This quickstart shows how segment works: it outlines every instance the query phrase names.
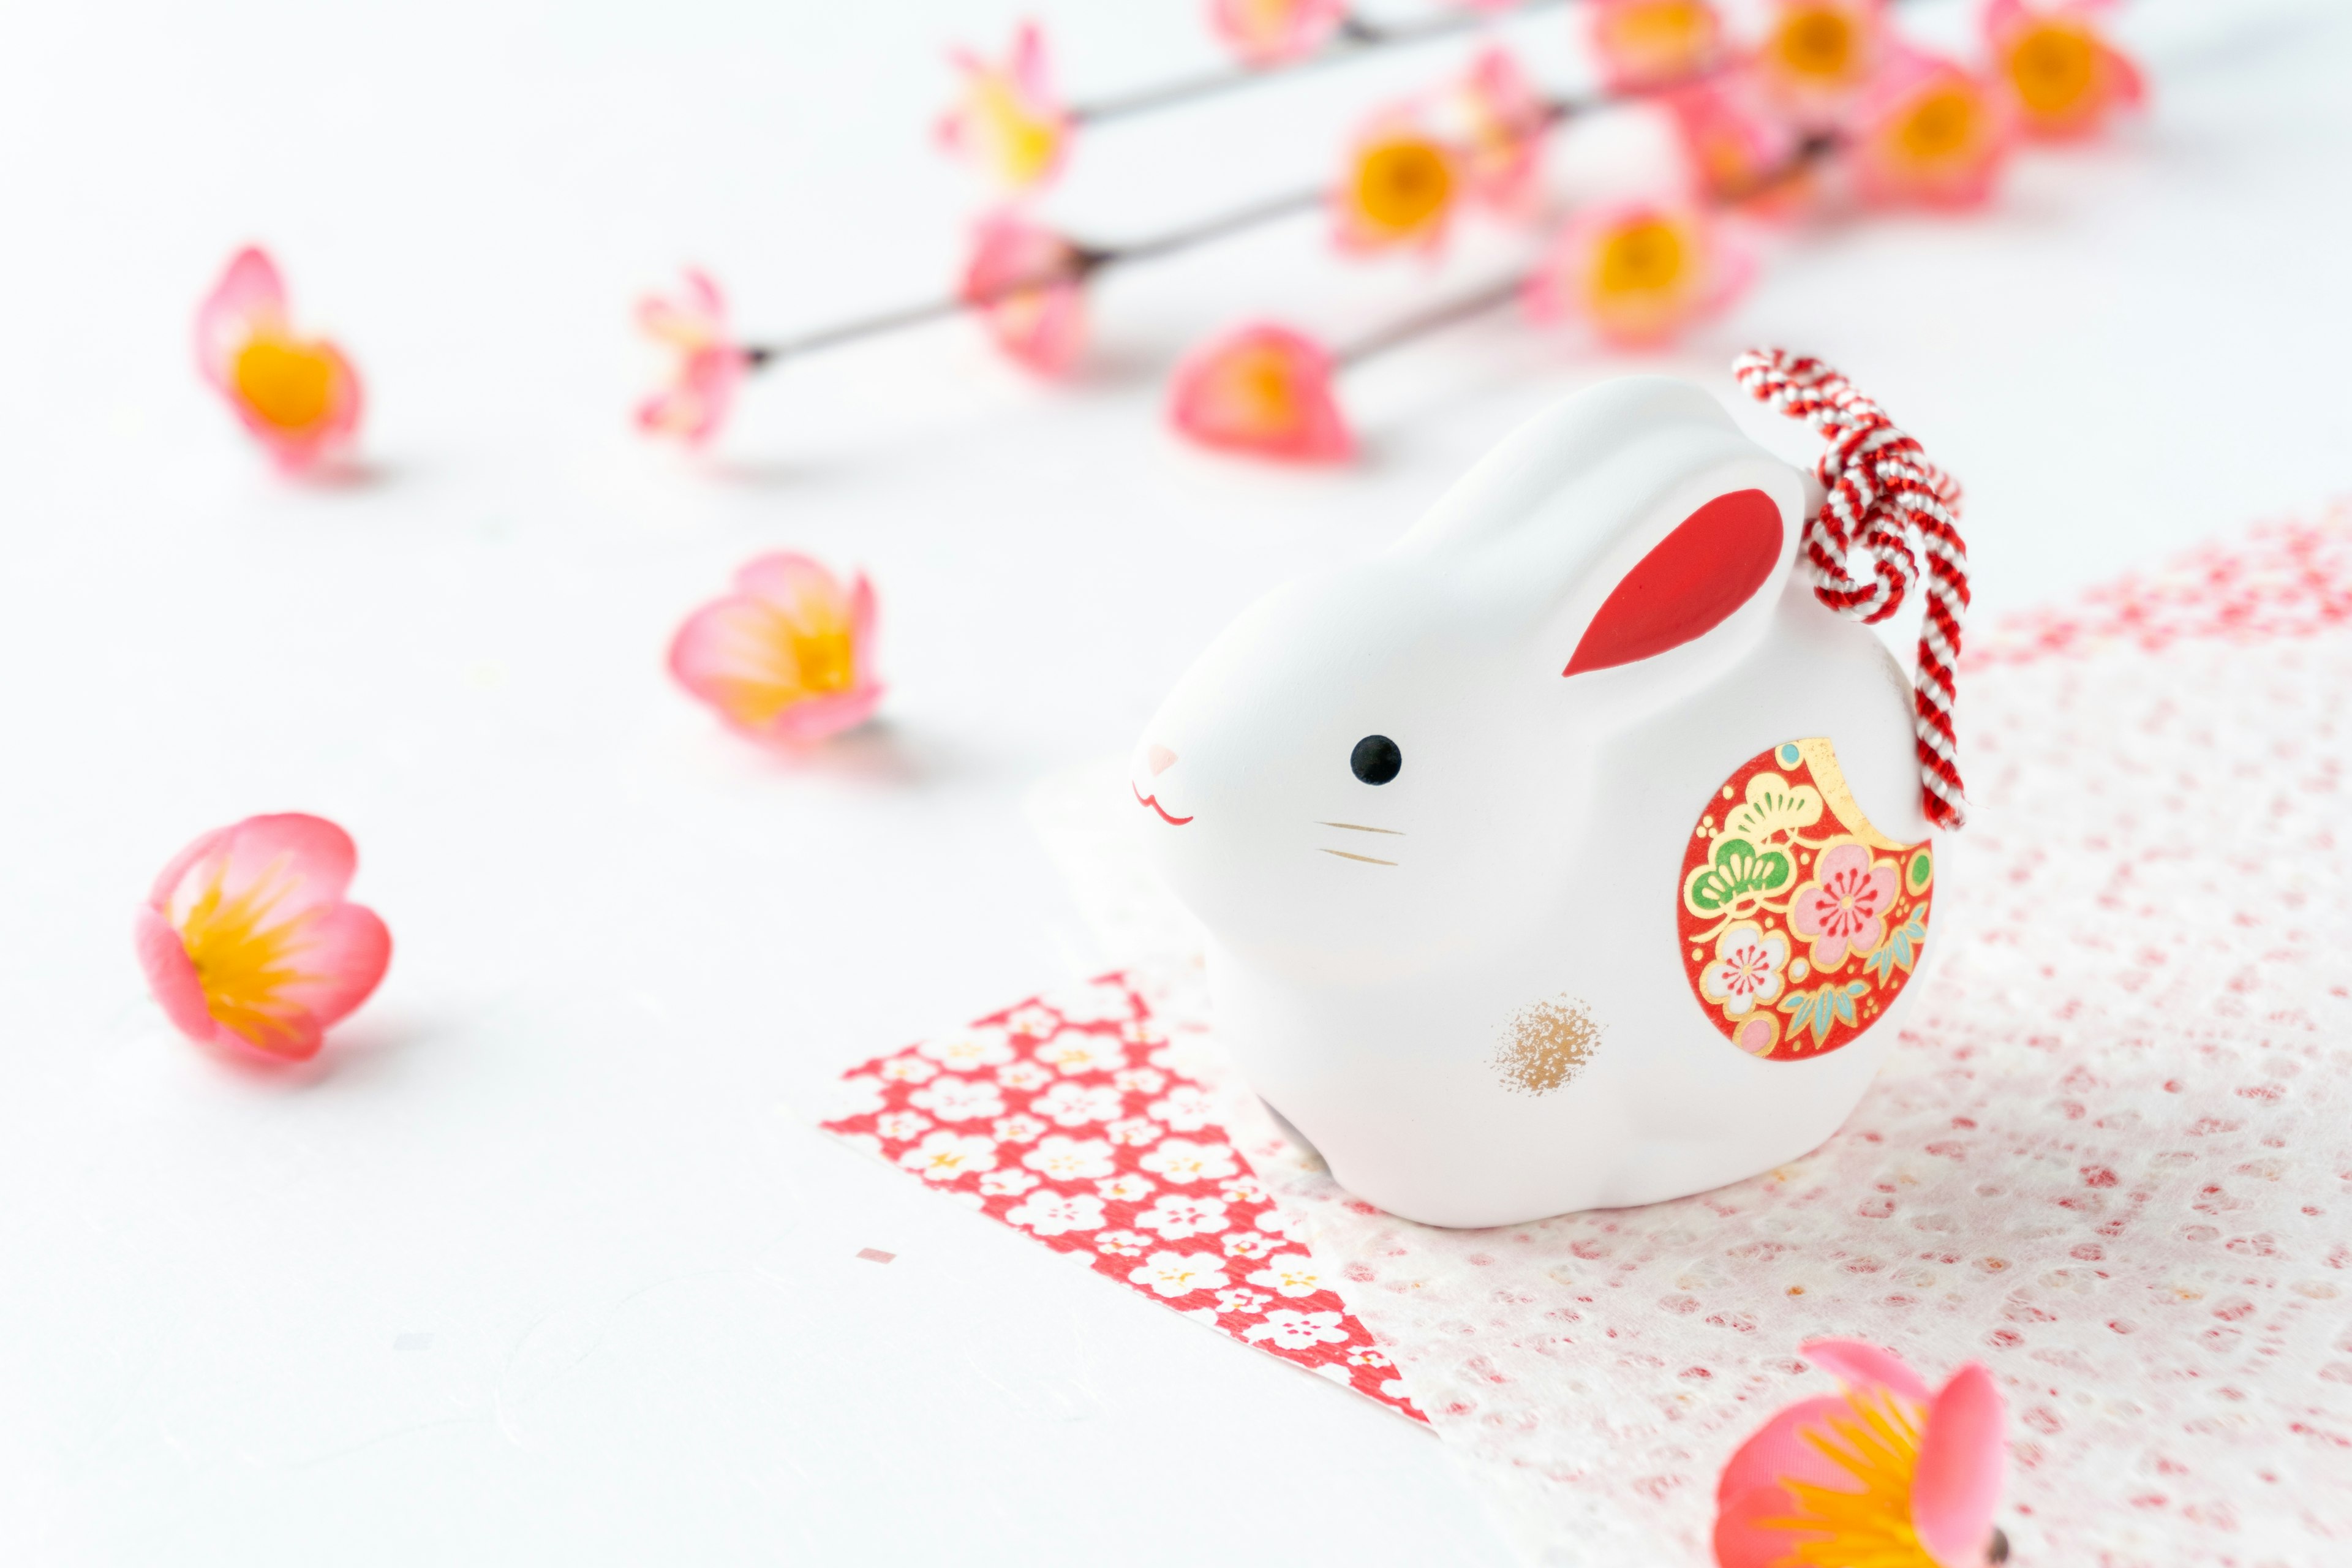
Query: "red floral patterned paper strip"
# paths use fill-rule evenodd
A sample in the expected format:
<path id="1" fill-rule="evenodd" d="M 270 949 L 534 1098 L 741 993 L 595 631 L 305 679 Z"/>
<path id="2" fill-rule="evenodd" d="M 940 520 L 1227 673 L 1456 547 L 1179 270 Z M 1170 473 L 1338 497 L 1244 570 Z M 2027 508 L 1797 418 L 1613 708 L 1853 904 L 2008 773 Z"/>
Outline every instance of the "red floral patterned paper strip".
<path id="1" fill-rule="evenodd" d="M 1423 1421 L 1384 1352 L 1328 1286 L 1219 1122 L 1210 1089 L 1176 1068 L 1168 1039 L 1124 974 L 1112 973 L 1070 992 L 1028 1000 L 952 1033 L 872 1060 L 844 1076 L 842 1109 L 824 1128 L 1060 1252 L 1090 1256 L 1094 1269 L 1223 1334 L 1326 1377 L 1417 1421 Z"/>

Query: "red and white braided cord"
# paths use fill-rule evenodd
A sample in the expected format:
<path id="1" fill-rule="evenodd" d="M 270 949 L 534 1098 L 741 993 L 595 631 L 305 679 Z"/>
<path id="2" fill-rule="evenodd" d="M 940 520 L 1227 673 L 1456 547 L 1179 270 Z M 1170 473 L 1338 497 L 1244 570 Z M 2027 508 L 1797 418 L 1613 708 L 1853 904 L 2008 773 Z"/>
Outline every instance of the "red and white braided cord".
<path id="1" fill-rule="evenodd" d="M 1925 815 L 1938 828 L 1956 829 L 1965 822 L 1964 787 L 1957 765 L 1953 712 L 1962 619 L 1969 602 L 1966 548 L 1957 527 L 1961 489 L 1878 405 L 1818 359 L 1759 348 L 1734 361 L 1734 374 L 1752 396 L 1790 416 L 1806 420 L 1830 442 L 1816 469 L 1828 496 L 1822 509 L 1807 521 L 1801 543 L 1816 576 L 1815 595 L 1828 607 L 1867 623 L 1882 622 L 1900 609 L 1926 558 L 1927 584 L 1914 681 L 1916 743 Z"/>

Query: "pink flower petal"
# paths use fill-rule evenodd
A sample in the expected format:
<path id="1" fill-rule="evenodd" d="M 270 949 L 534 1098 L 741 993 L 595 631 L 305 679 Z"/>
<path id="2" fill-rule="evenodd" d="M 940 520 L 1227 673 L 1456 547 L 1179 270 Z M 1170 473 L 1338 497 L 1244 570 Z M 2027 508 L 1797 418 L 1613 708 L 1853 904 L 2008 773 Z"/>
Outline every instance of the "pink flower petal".
<path id="1" fill-rule="evenodd" d="M 228 898 L 241 897 L 275 879 L 286 882 L 280 908 L 290 914 L 341 901 L 356 867 L 356 848 L 348 834 L 336 824 L 306 813 L 257 816 L 203 836 L 187 847 L 161 872 L 150 896 L 150 904 L 178 923 L 217 870 L 220 891 Z"/>
<path id="2" fill-rule="evenodd" d="M 137 912 L 134 933 L 137 954 L 153 994 L 173 1026 L 191 1038 L 208 1042 L 215 1039 L 218 1029 L 211 1015 L 199 977 L 176 929 L 154 907 L 142 905 Z"/>
<path id="3" fill-rule="evenodd" d="M 1501 47 L 1488 47 L 1478 55 L 1445 101 L 1449 138 L 1456 145 L 1458 171 L 1470 198 L 1504 216 L 1527 216 L 1535 205 L 1544 145 L 1554 122 L 1554 111 L 1513 56 Z"/>
<path id="4" fill-rule="evenodd" d="M 1211 342 L 1179 365 L 1171 387 L 1170 419 L 1178 430 L 1199 443 L 1221 449 L 1305 463 L 1343 461 L 1352 455 L 1355 444 L 1331 389 L 1334 363 L 1319 345 L 1286 327 L 1264 324 L 1245 327 Z"/>
<path id="5" fill-rule="evenodd" d="M 1733 1497 L 1761 1489 L 1777 1490 L 1786 1478 L 1832 1485 L 1843 1473 L 1801 1436 L 1801 1427 L 1819 1427 L 1831 1414 L 1847 1411 L 1847 1402 L 1843 1395 L 1822 1395 L 1797 1403 L 1778 1412 L 1766 1425 L 1739 1446 L 1718 1478 L 1717 1502 L 1726 1507 Z M 1784 1493 L 1780 1503 L 1784 1511 L 1790 1501 Z"/>
<path id="6" fill-rule="evenodd" d="M 230 392 L 230 368 L 239 347 L 258 329 L 283 331 L 288 313 L 283 281 L 272 258 L 258 247 L 248 247 L 237 252 L 197 311 L 194 337 L 196 359 L 201 373 L 218 392 Z"/>
<path id="7" fill-rule="evenodd" d="M 690 447 L 706 444 L 723 426 L 751 361 L 744 350 L 730 341 L 726 302 L 717 284 L 704 273 L 689 267 L 682 272 L 683 289 L 674 298 L 648 294 L 637 305 L 638 325 L 650 336 L 677 351 L 670 383 L 640 403 L 635 416 L 640 428 L 652 435 L 672 437 Z"/>
<path id="8" fill-rule="evenodd" d="M 728 311 L 724 299 L 715 282 L 700 270 L 689 267 L 682 270 L 683 288 L 677 299 L 651 294 L 642 297 L 636 309 L 639 325 L 649 336 L 688 352 L 708 348 L 725 340 L 728 329 Z"/>
<path id="9" fill-rule="evenodd" d="M 1910 1495 L 1912 1521 L 1921 1542 L 1943 1568 L 1979 1568 L 1992 1531 L 1993 1515 L 2001 1492 L 2006 1461 L 2003 1399 L 1990 1373 L 1979 1363 L 1965 1363 L 1933 1398 L 1924 1432 Z"/>
<path id="10" fill-rule="evenodd" d="M 1820 1339 L 1802 1342 L 1799 1352 L 1805 1359 L 1841 1380 L 1850 1389 L 1860 1391 L 1881 1385 L 1906 1398 L 1923 1405 L 1930 1399 L 1927 1385 L 1908 1365 L 1891 1352 L 1864 1342 L 1839 1339 Z"/>

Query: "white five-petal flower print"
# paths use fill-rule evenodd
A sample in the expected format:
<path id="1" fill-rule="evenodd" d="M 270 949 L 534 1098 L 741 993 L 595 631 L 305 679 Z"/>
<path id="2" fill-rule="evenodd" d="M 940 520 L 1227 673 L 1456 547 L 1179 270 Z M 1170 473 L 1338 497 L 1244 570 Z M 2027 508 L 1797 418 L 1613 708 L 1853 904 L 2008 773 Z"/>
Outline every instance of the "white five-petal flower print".
<path id="1" fill-rule="evenodd" d="M 1106 1216 L 1101 1200 L 1090 1194 L 1066 1194 L 1041 1189 L 1005 1213 L 1007 1221 L 1024 1226 L 1039 1236 L 1052 1236 L 1076 1231 L 1093 1231 L 1103 1226 Z"/>
<path id="2" fill-rule="evenodd" d="M 1163 1131 L 1158 1124 L 1140 1118 L 1129 1118 L 1115 1121 L 1106 1128 L 1106 1133 L 1116 1142 L 1130 1146 L 1139 1147 L 1159 1142 Z"/>
<path id="3" fill-rule="evenodd" d="M 1235 1176 L 1239 1169 L 1230 1146 L 1220 1143 L 1199 1143 L 1170 1136 L 1139 1159 L 1139 1165 L 1172 1184 L 1182 1185 L 1202 1181 Z"/>
<path id="4" fill-rule="evenodd" d="M 1132 1173 L 1120 1173 L 1096 1182 L 1096 1191 L 1107 1203 L 1138 1204 L 1150 1196 L 1157 1190 L 1150 1179 Z"/>
<path id="5" fill-rule="evenodd" d="M 1223 1200 L 1169 1194 L 1161 1195 L 1152 1207 L 1136 1215 L 1134 1225 L 1172 1241 L 1201 1234 L 1212 1234 L 1228 1228 L 1227 1206 Z"/>
<path id="6" fill-rule="evenodd" d="M 1129 1277 L 1132 1283 L 1147 1286 L 1162 1298 L 1180 1298 L 1202 1289 L 1220 1290 L 1229 1284 L 1228 1277 L 1221 1270 L 1222 1258 L 1213 1254 L 1184 1254 L 1171 1250 L 1155 1251 L 1146 1262 L 1131 1270 Z"/>
<path id="7" fill-rule="evenodd" d="M 1033 1056 L 1040 1063 L 1051 1067 L 1066 1077 L 1091 1071 L 1118 1069 L 1125 1065 L 1125 1051 L 1118 1041 L 1110 1037 L 1075 1029 L 1066 1029 L 1037 1047 Z"/>
<path id="8" fill-rule="evenodd" d="M 1244 1260 L 1266 1258 L 1286 1243 L 1251 1230 L 1245 1230 L 1226 1235 L 1221 1238 L 1223 1250 L 1229 1258 Z"/>
<path id="9" fill-rule="evenodd" d="M 1249 1275 L 1249 1283 L 1274 1290 L 1286 1297 L 1295 1298 L 1312 1295 L 1323 1288 L 1320 1276 L 1311 1258 L 1298 1253 L 1285 1253 L 1268 1258 L 1266 1268 Z"/>
<path id="10" fill-rule="evenodd" d="M 1006 1107 L 994 1083 L 944 1073 L 908 1095 L 909 1103 L 928 1110 L 941 1122 L 960 1122 L 1003 1116 Z"/>
<path id="11" fill-rule="evenodd" d="M 1041 1178 L 1020 1170 L 1000 1168 L 990 1171 L 980 1177 L 976 1186 L 982 1194 L 989 1196 L 1019 1195 L 1040 1184 Z"/>
<path id="12" fill-rule="evenodd" d="M 918 1056 L 892 1058 L 879 1064 L 876 1070 L 881 1078 L 888 1081 L 916 1084 L 926 1082 L 939 1071 L 938 1067 L 933 1063 Z"/>
<path id="13" fill-rule="evenodd" d="M 1131 1230 L 1103 1230 L 1093 1238 L 1096 1248 L 1101 1254 L 1122 1257 L 1139 1257 L 1157 1244 L 1154 1239 Z"/>
<path id="14" fill-rule="evenodd" d="M 1061 1027 L 1061 1020 L 1052 1009 L 1034 1004 L 1015 1009 L 1007 1016 L 1003 1026 L 1012 1035 L 1038 1039 L 1050 1037 Z"/>
<path id="15" fill-rule="evenodd" d="M 933 1125 L 929 1118 L 912 1110 L 901 1110 L 885 1114 L 877 1120 L 877 1131 L 883 1138 L 894 1142 L 905 1142 L 914 1139 Z"/>
<path id="16" fill-rule="evenodd" d="M 1054 1081 L 1054 1076 L 1050 1070 L 1036 1063 L 1024 1059 L 1011 1063 L 998 1069 L 995 1076 L 999 1084 L 1007 1089 L 1025 1092 L 1034 1091 Z"/>
<path id="17" fill-rule="evenodd" d="M 1230 1202 L 1247 1204 L 1265 1203 L 1268 1197 L 1262 1186 L 1251 1176 L 1240 1176 L 1219 1183 L 1219 1194 Z"/>
<path id="18" fill-rule="evenodd" d="M 1198 1086 L 1179 1084 L 1167 1096 L 1153 1101 L 1146 1108 L 1151 1115 L 1177 1131 L 1198 1131 L 1214 1121 L 1215 1110 L 1207 1093 Z"/>
<path id="19" fill-rule="evenodd" d="M 882 1110 L 887 1102 L 881 1080 L 868 1074 L 857 1074 L 843 1078 L 831 1087 L 826 1121 L 843 1120 Z"/>
<path id="20" fill-rule="evenodd" d="M 948 1182 L 971 1172 L 983 1172 L 995 1168 L 994 1141 L 985 1135 L 960 1133 L 940 1129 L 928 1134 L 919 1146 L 902 1152 L 898 1163 L 919 1173 L 927 1180 Z"/>
<path id="21" fill-rule="evenodd" d="M 1158 1069 L 1150 1068 L 1125 1068 L 1113 1073 L 1112 1084 L 1125 1092 L 1156 1093 L 1166 1085 L 1166 1075 Z"/>
<path id="22" fill-rule="evenodd" d="M 1101 1139 L 1074 1139 L 1057 1134 L 1046 1136 L 1023 1158 L 1023 1164 L 1055 1181 L 1066 1182 L 1111 1175 L 1115 1169 L 1110 1143 Z"/>
<path id="23" fill-rule="evenodd" d="M 1121 1106 L 1122 1098 L 1118 1090 L 1106 1086 L 1086 1086 L 1072 1082 L 1060 1082 L 1031 1102 L 1031 1110 L 1066 1128 L 1108 1121 L 1118 1115 Z"/>
<path id="24" fill-rule="evenodd" d="M 1340 1311 L 1304 1312 L 1285 1309 L 1267 1312 L 1261 1322 L 1244 1331 L 1244 1337 L 1251 1341 L 1267 1340 L 1283 1349 L 1304 1350 L 1319 1343 L 1342 1343 L 1350 1337 L 1347 1330 L 1339 1326 Z"/>
<path id="25" fill-rule="evenodd" d="M 1216 1297 L 1221 1312 L 1255 1313 L 1270 1302 L 1272 1298 L 1263 1292 L 1244 1288 L 1234 1287 L 1220 1290 Z"/>
<path id="26" fill-rule="evenodd" d="M 984 1067 L 992 1067 L 1012 1062 L 1014 1056 L 1007 1033 L 1000 1026 L 974 1026 L 918 1045 L 919 1054 L 952 1071 L 968 1072 Z"/>
<path id="27" fill-rule="evenodd" d="M 1033 1116 L 1016 1114 L 998 1120 L 993 1125 L 993 1134 L 1000 1142 L 1019 1143 L 1033 1142 L 1047 1130 L 1048 1124 Z"/>
<path id="28" fill-rule="evenodd" d="M 1719 1004 L 1727 1016 L 1739 1018 L 1759 1005 L 1770 1005 L 1785 987 L 1781 973 L 1789 955 L 1789 941 L 1778 932 L 1764 932 L 1757 924 L 1743 921 L 1725 929 L 1717 943 L 1717 960 L 1702 972 L 1699 988 L 1707 1000 Z"/>

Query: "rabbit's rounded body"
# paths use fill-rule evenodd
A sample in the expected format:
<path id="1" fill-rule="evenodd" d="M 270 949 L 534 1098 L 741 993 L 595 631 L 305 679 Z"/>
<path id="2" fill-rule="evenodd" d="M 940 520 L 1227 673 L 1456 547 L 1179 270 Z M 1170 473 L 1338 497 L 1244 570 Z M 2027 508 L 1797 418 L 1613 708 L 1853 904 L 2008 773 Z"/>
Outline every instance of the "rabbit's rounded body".
<path id="1" fill-rule="evenodd" d="M 1216 1026 L 1251 1086 L 1319 1150 L 1340 1185 L 1404 1217 L 1453 1226 L 1490 1225 L 1682 1195 L 1754 1174 L 1815 1147 L 1850 1113 L 1895 1037 L 1890 1022 L 1918 952 L 1885 956 L 1880 987 L 1858 938 L 1806 942 L 1805 898 L 1833 924 L 1885 902 L 1888 866 L 1926 868 L 1908 685 L 1874 635 L 1822 608 L 1790 572 L 1806 498 L 1804 476 L 1750 444 L 1702 391 L 1647 378 L 1598 387 L 1521 430 L 1387 554 L 1263 600 L 1211 647 L 1155 718 L 1137 754 L 1133 785 L 1161 873 L 1206 926 Z M 1797 755 L 1768 780 L 1811 800 L 1811 828 L 1755 837 L 1781 879 L 1716 910 L 1687 868 L 1731 831 L 1729 781 L 1754 759 Z M 1792 1012 L 1809 963 L 1860 1000 L 1815 1037 Z M 1701 972 L 1769 988 L 1748 1002 L 1711 1003 Z M 1738 944 L 1760 980 L 1706 966 L 1710 942 Z M 1876 867 L 1842 907 L 1833 873 L 1849 861 Z M 1734 1041 L 1741 1025 L 1773 1036 L 1764 1056 Z M 1898 885 L 1895 913 L 1927 910 Z"/>

